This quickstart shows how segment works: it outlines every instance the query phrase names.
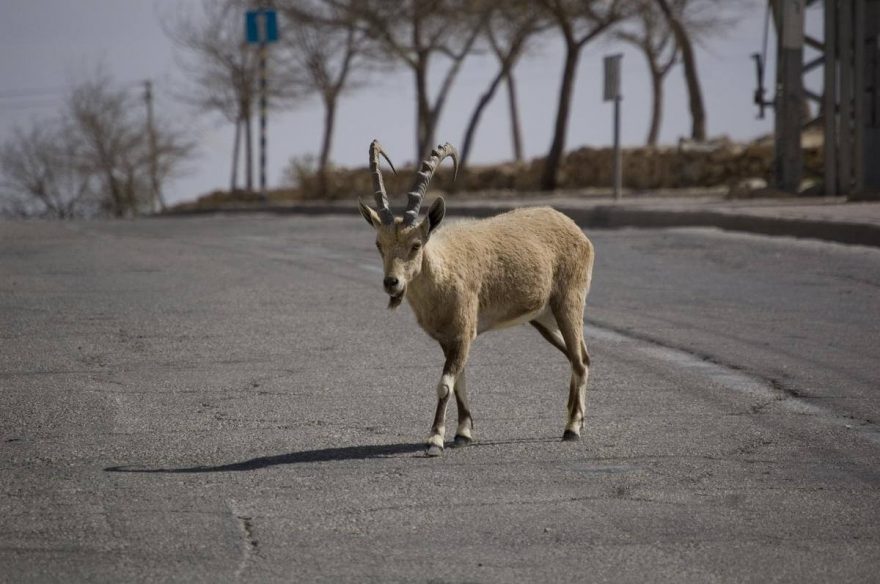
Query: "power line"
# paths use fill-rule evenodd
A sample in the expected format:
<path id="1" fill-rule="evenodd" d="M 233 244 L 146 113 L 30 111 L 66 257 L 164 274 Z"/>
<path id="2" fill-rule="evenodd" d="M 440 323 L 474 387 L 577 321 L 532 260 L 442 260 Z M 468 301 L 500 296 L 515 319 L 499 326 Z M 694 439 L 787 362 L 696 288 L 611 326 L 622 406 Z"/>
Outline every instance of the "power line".
<path id="1" fill-rule="evenodd" d="M 0 111 L 21 110 L 33 109 L 51 107 L 57 107 L 63 104 L 61 95 L 57 96 L 46 96 L 36 99 L 45 100 L 47 101 L 33 101 L 17 103 L 13 102 L 4 102 L 0 103 Z"/>
<path id="2" fill-rule="evenodd" d="M 67 86 L 56 86 L 52 87 L 20 89 L 0 92 L 0 99 L 21 99 L 39 97 L 61 96 L 70 92 L 73 87 Z M 126 90 L 130 90 L 137 87 L 144 85 L 142 80 L 122 82 L 117 83 L 110 80 L 110 84 Z"/>
<path id="3" fill-rule="evenodd" d="M 54 87 L 52 88 L 40 88 L 24 89 L 0 92 L 0 99 L 16 99 L 37 97 L 61 95 L 67 92 L 70 88 L 60 87 Z"/>

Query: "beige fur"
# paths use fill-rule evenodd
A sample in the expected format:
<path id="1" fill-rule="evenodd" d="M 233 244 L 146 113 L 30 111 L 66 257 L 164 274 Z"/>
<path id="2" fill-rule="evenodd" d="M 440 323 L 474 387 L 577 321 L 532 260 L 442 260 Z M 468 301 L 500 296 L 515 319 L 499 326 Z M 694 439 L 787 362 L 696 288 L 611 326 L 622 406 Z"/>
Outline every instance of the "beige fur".
<path id="1" fill-rule="evenodd" d="M 578 438 L 583 424 L 589 357 L 583 339 L 582 319 L 594 260 L 593 246 L 580 229 L 566 216 L 548 207 L 515 210 L 486 220 L 460 222 L 438 228 L 436 208 L 443 208 L 442 198 L 437 200 L 425 220 L 408 228 L 397 218 L 392 225 L 383 225 L 372 210 L 362 205 L 362 212 L 377 231 L 377 246 L 382 254 L 385 276 L 399 279 L 400 286 L 389 291 L 392 309 L 406 297 L 421 328 L 440 343 L 446 357 L 443 379 L 438 387 L 438 407 L 428 445 L 442 445 L 449 384 L 457 398 L 459 413 L 458 441 L 467 442 L 472 436 L 472 423 L 464 389 L 463 373 L 471 343 L 479 333 L 529 321 L 553 344 L 565 352 L 572 366 L 566 435 L 568 439 Z"/>

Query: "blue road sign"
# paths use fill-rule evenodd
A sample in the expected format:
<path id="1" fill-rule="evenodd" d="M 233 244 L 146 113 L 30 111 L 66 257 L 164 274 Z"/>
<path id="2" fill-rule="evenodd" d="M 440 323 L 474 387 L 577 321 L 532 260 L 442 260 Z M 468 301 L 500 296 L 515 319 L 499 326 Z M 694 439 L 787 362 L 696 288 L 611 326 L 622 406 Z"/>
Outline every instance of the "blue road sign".
<path id="1" fill-rule="evenodd" d="M 278 41 L 277 14 L 275 10 L 252 10 L 245 13 L 245 24 L 246 40 L 248 44 L 272 43 Z"/>

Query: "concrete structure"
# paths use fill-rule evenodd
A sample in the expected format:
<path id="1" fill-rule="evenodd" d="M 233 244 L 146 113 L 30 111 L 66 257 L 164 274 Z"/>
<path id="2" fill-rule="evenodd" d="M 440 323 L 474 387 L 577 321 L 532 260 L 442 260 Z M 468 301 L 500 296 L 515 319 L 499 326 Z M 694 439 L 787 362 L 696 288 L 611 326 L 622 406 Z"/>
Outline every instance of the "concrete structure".
<path id="1" fill-rule="evenodd" d="M 794 193 L 799 189 L 803 168 L 800 141 L 804 99 L 811 99 L 819 103 L 823 114 L 825 145 L 825 195 L 845 195 L 854 199 L 880 199 L 880 167 L 872 161 L 880 161 L 880 40 L 880 0 L 825 0 L 824 21 L 824 39 L 818 40 L 804 33 L 804 11 L 819 0 L 770 0 L 777 29 L 777 92 L 774 103 L 776 116 L 776 187 Z M 824 67 L 824 90 L 821 96 L 806 90 L 803 85 L 803 75 L 820 66 Z M 818 50 L 821 54 L 807 63 L 803 63 L 804 45 Z"/>

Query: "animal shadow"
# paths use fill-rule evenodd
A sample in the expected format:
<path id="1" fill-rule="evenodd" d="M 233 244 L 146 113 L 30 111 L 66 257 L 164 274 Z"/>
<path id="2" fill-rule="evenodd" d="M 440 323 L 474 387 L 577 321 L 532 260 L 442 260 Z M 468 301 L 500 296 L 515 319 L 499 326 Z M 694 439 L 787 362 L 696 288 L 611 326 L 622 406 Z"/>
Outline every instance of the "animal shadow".
<path id="1" fill-rule="evenodd" d="M 205 465 L 175 468 L 152 468 L 124 465 L 105 467 L 104 472 L 173 474 L 252 471 L 274 466 L 338 461 L 371 459 L 411 453 L 423 453 L 425 449 L 424 443 L 401 443 L 395 444 L 357 446 L 309 450 L 256 458 L 222 465 Z"/>

